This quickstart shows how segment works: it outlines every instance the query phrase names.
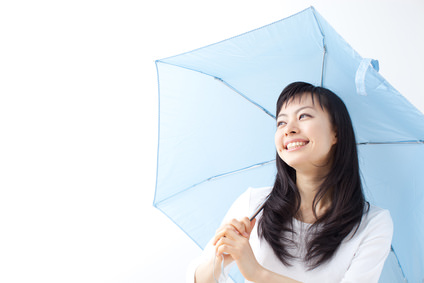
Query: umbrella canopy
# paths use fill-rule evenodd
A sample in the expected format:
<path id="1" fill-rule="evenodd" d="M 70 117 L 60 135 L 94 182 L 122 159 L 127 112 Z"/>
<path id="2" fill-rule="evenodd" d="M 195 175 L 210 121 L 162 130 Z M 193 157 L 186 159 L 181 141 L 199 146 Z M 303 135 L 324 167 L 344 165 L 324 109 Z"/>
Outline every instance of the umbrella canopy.
<path id="1" fill-rule="evenodd" d="M 388 83 L 378 72 L 378 61 L 363 58 L 355 52 L 312 7 L 293 16 L 252 31 L 187 53 L 156 61 L 159 85 L 159 140 L 157 178 L 154 205 L 164 213 L 202 248 L 214 234 L 227 210 L 237 196 L 250 187 L 272 186 L 276 172 L 274 138 L 275 126 L 275 103 L 282 89 L 291 82 L 303 81 L 329 88 L 340 96 L 346 104 L 351 115 L 358 143 L 360 163 L 367 199 L 373 204 L 390 210 L 395 226 L 391 252 L 384 268 L 380 282 L 421 282 L 424 277 L 424 177 L 422 171 L 424 159 L 424 116 Z M 239 282 L 240 276 L 233 272 L 232 278 Z"/>

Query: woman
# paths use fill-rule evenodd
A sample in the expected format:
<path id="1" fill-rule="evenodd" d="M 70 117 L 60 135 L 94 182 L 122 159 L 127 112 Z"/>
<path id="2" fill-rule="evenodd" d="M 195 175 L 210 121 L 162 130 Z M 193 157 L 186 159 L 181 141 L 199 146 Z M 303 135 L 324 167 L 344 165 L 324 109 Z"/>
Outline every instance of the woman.
<path id="1" fill-rule="evenodd" d="M 348 111 L 340 98 L 329 90 L 301 82 L 297 82 L 289 85 L 283 90 L 277 102 L 277 129 L 275 135 L 277 174 L 273 188 L 249 189 L 236 200 L 216 234 L 205 250 L 200 263 L 196 263 L 188 278 L 189 282 L 216 282 L 218 277 L 236 264 L 247 282 L 377 282 L 390 249 L 393 227 L 389 212 L 368 204 L 365 200 L 361 184 L 355 137 Z M 263 210 L 252 222 L 246 217 L 261 205 L 264 201 Z"/>

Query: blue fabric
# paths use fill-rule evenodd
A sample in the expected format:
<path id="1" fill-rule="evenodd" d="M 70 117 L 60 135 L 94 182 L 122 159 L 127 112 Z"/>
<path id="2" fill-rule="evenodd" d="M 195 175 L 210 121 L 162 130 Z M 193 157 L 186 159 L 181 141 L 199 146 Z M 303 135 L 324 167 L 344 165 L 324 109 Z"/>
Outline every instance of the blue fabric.
<path id="1" fill-rule="evenodd" d="M 424 164 L 424 116 L 387 82 L 378 72 L 378 62 L 370 60 L 360 79 L 364 93 L 358 93 L 355 79 L 363 58 L 353 50 L 317 12 L 311 7 L 293 16 L 247 33 L 190 52 L 156 61 L 159 85 L 160 119 L 157 179 L 154 205 L 163 212 L 193 239 L 200 247 L 204 247 L 219 225 L 220 221 L 235 198 L 250 186 L 272 186 L 276 170 L 274 161 L 275 103 L 282 89 L 292 81 L 304 81 L 329 88 L 339 95 L 347 105 L 353 121 L 359 148 L 361 167 L 366 195 L 371 203 L 390 210 L 394 223 L 393 252 L 389 257 L 382 276 L 383 282 L 401 282 L 396 279 L 405 276 L 408 282 L 421 282 L 424 277 L 424 176 L 421 172 Z"/>

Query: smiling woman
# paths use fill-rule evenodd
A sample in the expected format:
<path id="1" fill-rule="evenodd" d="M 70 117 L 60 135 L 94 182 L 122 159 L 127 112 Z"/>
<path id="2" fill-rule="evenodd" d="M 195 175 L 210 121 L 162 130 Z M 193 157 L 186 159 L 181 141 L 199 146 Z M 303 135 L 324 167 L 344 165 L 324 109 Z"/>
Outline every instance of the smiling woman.
<path id="1" fill-rule="evenodd" d="M 249 189 L 236 200 L 200 259 L 194 262 L 188 274 L 188 282 L 214 282 L 220 273 L 226 274 L 232 265 L 236 264 L 247 282 L 378 282 L 385 260 L 389 254 L 393 230 L 392 220 L 388 211 L 368 204 L 365 200 L 360 179 L 355 137 L 350 116 L 342 100 L 330 90 L 301 82 L 291 84 L 284 89 L 277 102 L 277 129 L 275 135 L 277 173 L 274 186 L 269 188 Z M 263 210 L 252 222 L 246 217 L 236 219 L 241 215 L 248 216 L 263 204 Z"/>
<path id="2" fill-rule="evenodd" d="M 336 132 L 330 121 L 329 115 L 322 106 L 314 104 L 314 97 L 307 93 L 285 102 L 281 108 L 277 120 L 277 130 L 275 136 L 275 140 L 276 148 L 280 158 L 284 160 L 287 164 L 296 169 L 298 173 L 302 170 L 319 170 L 321 173 L 325 171 L 323 167 L 329 167 L 331 158 L 330 152 L 337 141 Z"/>

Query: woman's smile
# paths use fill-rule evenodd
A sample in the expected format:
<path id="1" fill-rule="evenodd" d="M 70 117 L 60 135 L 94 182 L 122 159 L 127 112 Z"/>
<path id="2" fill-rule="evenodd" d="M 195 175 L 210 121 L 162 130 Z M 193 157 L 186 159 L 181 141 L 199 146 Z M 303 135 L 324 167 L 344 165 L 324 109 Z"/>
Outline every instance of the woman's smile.
<path id="1" fill-rule="evenodd" d="M 304 147 L 306 144 L 307 146 L 307 142 L 292 142 L 288 144 L 286 148 L 287 151 L 294 151 Z"/>
<path id="2" fill-rule="evenodd" d="M 302 140 L 296 139 L 297 140 L 292 140 L 285 142 L 285 144 L 284 149 L 288 151 L 294 151 L 299 149 L 302 148 L 310 142 L 306 140 Z"/>

